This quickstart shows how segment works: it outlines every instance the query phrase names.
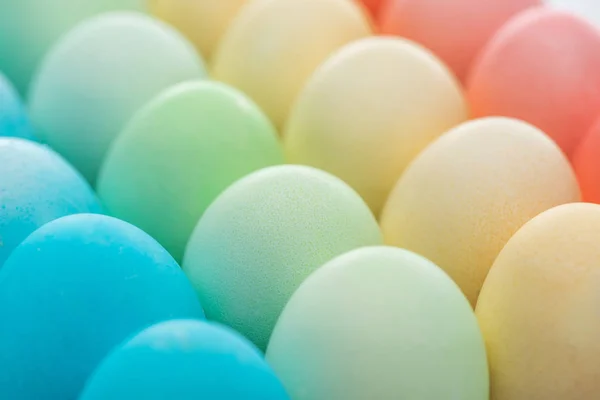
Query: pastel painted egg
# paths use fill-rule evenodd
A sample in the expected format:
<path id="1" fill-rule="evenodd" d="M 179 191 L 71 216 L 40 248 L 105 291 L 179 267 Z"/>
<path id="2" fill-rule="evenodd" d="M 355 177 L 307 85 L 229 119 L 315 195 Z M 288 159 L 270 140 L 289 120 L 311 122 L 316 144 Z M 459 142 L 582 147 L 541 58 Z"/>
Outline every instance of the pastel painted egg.
<path id="1" fill-rule="evenodd" d="M 142 14 L 120 12 L 104 14 L 81 23 L 56 44 L 45 59 L 33 83 L 30 98 L 31 116 L 38 136 L 70 161 L 90 182 L 94 183 L 101 163 L 110 144 L 126 123 L 138 109 L 160 92 L 174 84 L 187 80 L 201 78 L 205 75 L 202 62 L 191 45 L 178 33 L 166 24 Z"/>
<path id="2" fill-rule="evenodd" d="M 188 37 L 195 45 L 198 51 L 208 59 L 211 58 L 221 38 L 229 26 L 229 24 L 241 8 L 248 0 L 176 0 L 147 0 L 151 12 L 159 18 L 172 24 Z"/>
<path id="3" fill-rule="evenodd" d="M 345 44 L 370 34 L 369 20 L 356 3 L 346 0 L 262 0 L 251 2 L 242 9 L 223 38 L 214 59 L 213 72 L 215 78 L 235 86 L 250 96 L 262 108 L 278 129 L 282 128 L 293 102 L 307 79 L 320 64 L 334 51 Z"/>
<path id="4" fill-rule="evenodd" d="M 432 51 L 448 65 L 460 80 L 464 82 L 473 63 L 478 55 L 493 36 L 511 17 L 528 8 L 542 4 L 543 0 L 454 0 L 450 1 L 428 0 L 390 0 L 383 6 L 379 16 L 379 23 L 382 33 L 396 35 L 409 39 L 421 44 Z"/>
<path id="5" fill-rule="evenodd" d="M 472 304 L 475 304 L 485 278 L 497 255 L 514 233 L 526 222 L 540 213 L 555 206 L 580 200 L 580 192 L 574 173 L 560 149 L 541 131 L 525 122 L 499 117 L 471 121 L 451 130 L 429 146 L 415 159 L 398 182 L 385 207 L 381 223 L 386 243 L 405 248 L 427 257 L 442 268 L 456 281 Z"/>
<path id="6" fill-rule="evenodd" d="M 22 95 L 26 95 L 31 77 L 39 63 L 52 44 L 81 20 L 103 12 L 117 10 L 143 10 L 143 0 L 54 0 L 50 1 L 28 0 L 2 1 L 0 16 L 0 24 L 2 31 L 0 38 L 0 68 L 16 86 Z"/>
<path id="7" fill-rule="evenodd" d="M 17 247 L 0 271 L 0 363 L 0 398 L 26 400 L 77 398 L 88 377 L 111 349 L 131 335 L 152 324 L 174 318 L 203 318 L 203 311 L 191 285 L 175 261 L 161 246 L 139 229 L 113 218 L 99 215 L 83 214 L 61 218 L 49 223 L 36 231 Z"/>
<path id="8" fill-rule="evenodd" d="M 300 286 L 285 308 L 274 330 L 267 352 L 267 360 L 279 376 L 293 399 L 344 399 L 348 400 L 379 399 L 442 399 L 487 400 L 489 395 L 488 371 L 484 343 L 471 307 L 457 286 L 442 270 L 425 258 L 405 250 L 391 247 L 372 247 L 355 250 L 340 256 L 321 267 Z"/>
<path id="9" fill-rule="evenodd" d="M 261 350 L 265 349 L 277 318 L 292 294 L 306 277 L 323 264 L 338 255 L 358 247 L 381 244 L 382 240 L 377 222 L 364 202 L 355 192 L 340 180 L 324 172 L 312 168 L 299 166 L 275 166 L 258 171 L 236 182 L 221 194 L 206 211 L 196 227 L 188 244 L 183 264 L 184 270 L 194 285 L 203 304 L 208 318 L 232 327 L 253 341 Z"/>
<path id="10" fill-rule="evenodd" d="M 98 181 L 99 194 L 111 214 L 134 224 L 157 239 L 179 261 L 182 257 L 188 240 L 197 222 L 211 202 L 232 183 L 253 171 L 269 166 L 283 163 L 283 153 L 275 130 L 269 121 L 255 105 L 238 91 L 219 83 L 205 82 L 190 82 L 181 84 L 167 90 L 141 109 L 117 140 L 107 156 Z"/>
<path id="11" fill-rule="evenodd" d="M 96 196 L 85 180 L 63 158 L 47 147 L 30 141 L 16 138 L 0 138 L 0 268 L 16 246 L 35 230 L 50 221 L 68 215 L 82 213 L 101 213 L 102 208 Z"/>
<path id="12" fill-rule="evenodd" d="M 371 15 L 376 16 L 384 3 L 387 1 L 385 0 L 356 0 L 361 2 L 371 14 Z"/>
<path id="13" fill-rule="evenodd" d="M 157 324 L 146 329 L 115 349 L 100 365 L 88 382 L 80 400 L 129 400 L 134 399 L 157 400 L 171 399 L 186 400 L 209 399 L 284 400 L 289 399 L 283 387 L 258 350 L 246 339 L 228 328 L 195 320 L 175 320 Z"/>
<path id="14" fill-rule="evenodd" d="M 577 145 L 594 123 L 600 109 L 600 51 L 600 34 L 596 28 L 584 20 L 569 13 L 551 8 L 537 8 L 521 14 L 510 21 L 500 30 L 483 52 L 474 67 L 468 82 L 468 96 L 474 117 L 500 115 L 522 119 L 540 128 L 556 141 L 565 153 L 571 158 Z"/>
<path id="15" fill-rule="evenodd" d="M 26 111 L 25 107 L 15 89 L 9 81 L 0 72 L 0 137 L 17 137 L 27 139 L 34 140 L 33 132 Z"/>
<path id="16" fill-rule="evenodd" d="M 600 288 L 600 249 L 597 242 L 600 232 L 600 206 L 593 204 L 570 204 L 554 208 L 531 220 L 512 237 L 496 260 L 485 283 L 477 305 L 476 313 L 486 342 L 491 372 L 491 395 L 494 400 L 517 399 L 600 399 L 600 383 L 596 377 L 600 375 L 600 345 L 598 341 L 600 322 L 597 317 L 598 295 Z"/>
<path id="17" fill-rule="evenodd" d="M 290 162 L 308 165 L 323 169 L 341 178 L 360 194 L 378 216 L 390 191 L 410 161 L 428 144 L 444 132 L 467 119 L 468 110 L 459 86 L 448 70 L 429 52 L 405 40 L 379 37 L 360 40 L 344 47 L 329 58 L 308 81 L 291 113 L 284 136 L 286 155 Z"/>
<path id="18" fill-rule="evenodd" d="M 588 133 L 578 147 L 573 158 L 573 163 L 580 185 L 582 192 L 582 197 L 584 201 L 596 203 L 600 203 L 600 120 L 599 120 Z"/>

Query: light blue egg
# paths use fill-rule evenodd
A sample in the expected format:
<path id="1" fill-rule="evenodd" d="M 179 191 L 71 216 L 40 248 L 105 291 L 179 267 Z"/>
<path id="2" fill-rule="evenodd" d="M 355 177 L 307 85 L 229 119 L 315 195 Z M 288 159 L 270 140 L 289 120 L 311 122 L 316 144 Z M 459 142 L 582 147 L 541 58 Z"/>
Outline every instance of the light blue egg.
<path id="1" fill-rule="evenodd" d="M 0 268 L 15 247 L 31 233 L 44 224 L 60 217 L 78 213 L 101 213 L 102 209 L 96 196 L 82 176 L 59 155 L 47 147 L 30 141 L 13 138 L 0 138 Z"/>
<path id="2" fill-rule="evenodd" d="M 33 130 L 27 117 L 25 107 L 15 89 L 9 81 L 0 72 L 0 137 L 18 137 L 26 139 L 34 140 Z"/>
<path id="3" fill-rule="evenodd" d="M 255 347 L 250 342 L 234 331 L 217 325 L 199 321 L 184 320 L 166 322 L 150 327 L 122 345 L 106 358 L 88 382 L 80 400 L 130 400 L 134 399 L 155 400 L 169 399 L 186 400 L 232 400 L 236 399 L 253 400 L 279 400 L 288 399 L 286 392 L 276 376 Z"/>
<path id="4" fill-rule="evenodd" d="M 15 249 L 0 271 L 0 399 L 29 400 L 58 399 L 76 399 L 89 376 L 108 353 L 126 338 L 155 323 L 175 318 L 204 318 L 204 313 L 191 285 L 174 259 L 152 238 L 134 226 L 111 217 L 89 214 L 80 214 L 61 218 L 47 224 L 33 233 Z"/>

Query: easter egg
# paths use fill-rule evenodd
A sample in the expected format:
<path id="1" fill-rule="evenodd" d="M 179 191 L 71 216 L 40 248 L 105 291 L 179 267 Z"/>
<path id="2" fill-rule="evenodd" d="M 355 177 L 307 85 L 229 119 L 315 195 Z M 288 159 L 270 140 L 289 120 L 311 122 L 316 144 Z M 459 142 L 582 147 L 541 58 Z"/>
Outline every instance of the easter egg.
<path id="1" fill-rule="evenodd" d="M 449 129 L 466 120 L 468 116 L 467 107 L 458 84 L 445 67 L 427 51 L 407 41 L 399 39 L 378 37 L 359 40 L 344 47 L 329 58 L 309 79 L 291 113 L 284 136 L 286 155 L 291 162 L 308 165 L 323 169 L 341 178 L 361 194 L 377 216 L 380 212 L 390 191 L 410 161 L 430 142 Z"/>
<path id="2" fill-rule="evenodd" d="M 43 62 L 33 83 L 30 98 L 31 117 L 38 136 L 70 161 L 90 182 L 94 183 L 102 160 L 111 143 L 126 123 L 139 108 L 163 90 L 179 82 L 205 76 L 203 66 L 194 49 L 180 34 L 166 24 L 142 14 L 119 12 L 105 14 L 82 22 L 53 47 Z"/>
<path id="3" fill-rule="evenodd" d="M 15 249 L 0 272 L 0 398 L 26 400 L 77 398 L 87 378 L 110 350 L 131 335 L 152 324 L 174 318 L 203 318 L 203 311 L 192 287 L 177 264 L 165 250 L 141 230 L 114 218 L 99 215 L 81 214 L 66 217 L 50 222 L 33 233 Z"/>
<path id="4" fill-rule="evenodd" d="M 333 51 L 347 43 L 371 34 L 368 19 L 356 3 L 346 0 L 262 0 L 249 2 L 239 13 L 224 36 L 215 56 L 213 64 L 213 73 L 215 78 L 235 86 L 250 96 L 265 112 L 278 128 L 282 128 L 293 102 L 307 79 L 313 72 Z"/>
<path id="5" fill-rule="evenodd" d="M 227 328 L 204 322 L 192 320 L 175 320 L 157 324 L 146 329 L 115 349 L 101 364 L 89 380 L 79 400 L 125 400 L 138 399 L 153 400 L 176 399 L 181 400 L 212 399 L 285 400 L 288 396 L 276 376 L 255 347 L 239 334 Z"/>
<path id="6" fill-rule="evenodd" d="M 361 2 L 372 15 L 375 16 L 377 15 L 380 9 L 385 2 L 387 0 L 356 0 Z"/>
<path id="7" fill-rule="evenodd" d="M 386 243 L 411 250 L 426 257 L 442 268 L 456 281 L 470 301 L 474 305 L 489 269 L 500 251 L 513 234 L 526 222 L 540 213 L 555 206 L 580 200 L 580 192 L 574 173 L 560 149 L 541 130 L 521 121 L 498 117 L 481 119 L 465 123 L 442 136 L 423 151 L 408 168 L 393 190 L 383 212 L 381 224 Z"/>
<path id="8" fill-rule="evenodd" d="M 15 89 L 9 81 L 0 72 L 0 137 L 18 137 L 31 140 L 34 139 L 32 129 L 24 105 Z"/>
<path id="9" fill-rule="evenodd" d="M 565 153 L 570 157 L 581 139 L 594 123 L 600 109 L 600 51 L 600 35 L 596 28 L 582 19 L 566 12 L 547 7 L 530 10 L 515 17 L 498 32 L 484 50 L 472 70 L 467 86 L 467 93 L 474 117 L 501 115 L 522 119 L 540 128 L 556 141 Z"/>
<path id="10" fill-rule="evenodd" d="M 107 156 L 98 183 L 99 194 L 111 214 L 134 224 L 153 236 L 178 260 L 182 258 L 185 246 L 198 220 L 209 205 L 221 192 L 238 179 L 260 168 L 283 163 L 283 156 L 276 132 L 269 121 L 255 105 L 239 92 L 220 83 L 204 82 L 191 82 L 178 85 L 160 95 L 139 112 L 116 141 Z"/>
<path id="11" fill-rule="evenodd" d="M 95 194 L 79 173 L 57 154 L 45 146 L 26 140 L 15 138 L 0 138 L 0 269 L 14 248 L 35 230 L 50 221 L 68 215 L 82 213 L 100 213 L 102 208 Z"/>
<path id="12" fill-rule="evenodd" d="M 13 81 L 22 95 L 26 95 L 31 77 L 42 58 L 54 42 L 81 20 L 103 12 L 122 9 L 137 10 L 143 10 L 143 0 L 54 0 L 50 1 L 28 0 L 2 0 L 0 16 L 0 25 L 2 29 L 0 36 L 0 70 L 6 73 L 10 80 Z"/>
<path id="13" fill-rule="evenodd" d="M 582 193 L 582 199 L 587 202 L 600 203 L 600 118 L 581 142 L 576 151 L 573 158 L 573 165 L 579 181 Z"/>
<path id="14" fill-rule="evenodd" d="M 312 168 L 299 166 L 274 166 L 255 172 L 236 182 L 222 193 L 208 208 L 198 223 L 189 241 L 183 263 L 184 270 L 194 285 L 206 311 L 208 318 L 232 327 L 246 336 L 261 349 L 265 349 L 276 320 L 291 295 L 308 275 L 323 264 L 338 255 L 358 247 L 381 244 L 382 238 L 375 219 L 362 199 L 342 181 L 324 172 Z"/>
<path id="15" fill-rule="evenodd" d="M 248 0 L 176 0 L 147 0 L 150 10 L 153 14 L 176 27 L 190 39 L 201 54 L 210 59 L 222 36 L 228 28 L 229 24 L 240 9 Z"/>
<path id="16" fill-rule="evenodd" d="M 279 376 L 293 399 L 418 399 L 427 400 L 442 399 L 487 400 L 489 391 L 488 373 L 484 342 L 471 307 L 454 282 L 441 270 L 427 259 L 402 249 L 387 247 L 369 247 L 355 250 L 336 258 L 323 266 L 307 279 L 294 294 L 285 308 L 276 326 L 267 350 L 267 360 Z"/>
<path id="17" fill-rule="evenodd" d="M 600 383 L 597 378 L 600 374 L 600 345 L 598 341 L 600 322 L 597 317 L 598 295 L 600 288 L 600 248 L 597 243 L 600 232 L 600 206 L 593 204 L 570 204 L 557 207 L 538 216 L 523 226 L 509 241 L 497 258 L 484 285 L 477 305 L 476 312 L 486 343 L 490 363 L 492 398 L 496 400 L 515 399 L 600 399 Z"/>
<path id="18" fill-rule="evenodd" d="M 428 0 L 389 0 L 384 6 L 379 15 L 379 23 L 382 33 L 396 35 L 409 39 L 421 44 L 431 50 L 447 64 L 461 81 L 465 80 L 474 60 L 493 36 L 511 17 L 528 8 L 542 4 L 542 0 L 454 0 L 450 1 Z"/>

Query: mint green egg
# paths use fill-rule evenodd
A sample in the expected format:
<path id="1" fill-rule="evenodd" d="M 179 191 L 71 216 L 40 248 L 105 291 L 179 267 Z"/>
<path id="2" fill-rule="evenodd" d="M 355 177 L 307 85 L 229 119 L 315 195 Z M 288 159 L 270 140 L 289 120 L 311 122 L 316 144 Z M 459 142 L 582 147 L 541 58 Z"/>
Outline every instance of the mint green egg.
<path id="1" fill-rule="evenodd" d="M 370 247 L 356 250 L 340 256 L 320 268 L 303 283 L 286 306 L 274 330 L 267 352 L 267 359 L 294 400 L 311 399 L 335 399 L 354 400 L 377 399 L 435 400 L 446 399 L 489 400 L 489 380 L 484 342 L 471 306 L 458 287 L 443 271 L 427 259 L 402 249 L 389 247 Z"/>
<path id="2" fill-rule="evenodd" d="M 31 77 L 45 53 L 56 40 L 80 21 L 99 13 L 116 10 L 145 10 L 145 0 L 8 0 L 1 0 L 0 6 L 0 68 L 20 91 L 21 95 L 26 95 Z"/>
<path id="3" fill-rule="evenodd" d="M 232 183 L 246 175 L 264 167 L 283 163 L 283 154 L 275 129 L 254 103 L 239 91 L 217 82 L 186 82 L 167 90 L 141 109 L 115 142 L 105 161 L 98 183 L 99 194 L 110 213 L 141 228 L 158 240 L 178 260 L 182 259 L 185 246 L 197 222 L 211 202 Z"/>
<path id="4" fill-rule="evenodd" d="M 339 255 L 358 247 L 382 244 L 382 237 L 377 222 L 366 204 L 354 190 L 337 178 L 323 171 L 308 167 L 286 165 L 262 169 L 236 182 L 221 194 L 206 211 L 196 227 L 188 244 L 183 263 L 184 270 L 194 285 L 209 318 L 230 326 L 242 333 L 261 349 L 265 349 L 276 321 L 288 300 L 304 279 L 326 262 Z"/>
<path id="5" fill-rule="evenodd" d="M 144 14 L 131 12 L 114 12 L 104 14 L 85 20 L 71 30 L 53 46 L 44 60 L 32 83 L 30 97 L 31 118 L 37 137 L 48 144 L 75 166 L 91 183 L 95 183 L 98 171 L 107 150 L 114 139 L 137 110 L 166 88 L 183 81 L 205 77 L 204 64 L 192 45 L 170 26 Z"/>

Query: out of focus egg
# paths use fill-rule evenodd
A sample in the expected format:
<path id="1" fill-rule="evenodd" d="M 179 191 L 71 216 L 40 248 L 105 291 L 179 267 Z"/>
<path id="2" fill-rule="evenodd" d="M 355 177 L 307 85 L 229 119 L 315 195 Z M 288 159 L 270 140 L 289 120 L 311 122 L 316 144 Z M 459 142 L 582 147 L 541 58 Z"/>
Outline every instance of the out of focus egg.
<path id="1" fill-rule="evenodd" d="M 256 106 L 241 93 L 222 84 L 209 82 L 190 82 L 178 85 L 161 94 L 141 110 L 115 142 L 105 161 L 98 183 L 99 194 L 110 213 L 141 228 L 159 241 L 176 259 L 181 260 L 191 232 L 207 207 L 224 189 L 240 178 L 260 168 L 283 163 L 283 156 L 277 133 L 269 121 Z"/>
<path id="2" fill-rule="evenodd" d="M 264 350 L 279 314 L 294 291 L 309 274 L 333 257 L 358 247 L 381 244 L 382 240 L 376 220 L 362 199 L 351 188 L 335 177 L 313 168 L 297 166 L 275 166 L 258 171 L 236 182 L 221 194 L 207 209 L 194 231 L 188 244 L 183 264 L 183 268 L 195 287 L 209 318 L 230 326 L 239 331 Z"/>
<path id="3" fill-rule="evenodd" d="M 485 48 L 472 70 L 467 86 L 467 94 L 475 117 L 502 115 L 522 119 L 540 128 L 556 141 L 565 153 L 571 157 L 577 145 L 594 123 L 600 108 L 600 33 L 594 26 L 582 19 L 566 12 L 547 7 L 542 7 L 525 12 L 515 17 L 500 30 Z"/>
<path id="4" fill-rule="evenodd" d="M 429 52 L 407 41 L 389 38 L 369 38 L 347 45 L 330 57 L 310 78 L 291 113 L 284 136 L 286 155 L 289 161 L 321 168 L 341 178 L 361 194 L 377 216 L 380 212 L 390 191 L 410 161 L 430 142 L 449 129 L 466 120 L 468 116 L 466 104 L 458 84 L 447 69 Z"/>
<path id="5" fill-rule="evenodd" d="M 130 400 L 134 399 L 157 400 L 173 399 L 182 400 L 213 399 L 286 400 L 288 396 L 279 381 L 258 350 L 249 341 L 230 329 L 216 325 L 194 320 L 177 320 L 160 323 L 148 328 L 115 349 L 101 364 L 89 380 L 80 400 Z"/>
<path id="6" fill-rule="evenodd" d="M 533 400 L 562 399 L 600 399 L 600 366 L 598 362 L 600 358 L 600 321 L 598 317 L 598 295 L 600 291 L 600 247 L 597 242 L 600 235 L 600 206 L 593 204 L 570 204 L 557 207 L 538 216 L 523 226 L 509 241 L 497 258 L 484 285 L 477 305 L 476 312 L 486 343 L 489 357 L 492 387 L 491 394 L 494 400 L 528 399 Z"/>
<path id="7" fill-rule="evenodd" d="M 32 128 L 30 124 L 29 119 L 26 113 L 25 107 L 16 91 L 10 81 L 7 80 L 5 76 L 0 73 L 0 137 L 17 137 L 27 139 L 34 139 Z"/>
<path id="8" fill-rule="evenodd" d="M 43 399 L 76 399 L 87 378 L 110 350 L 131 335 L 151 324 L 174 318 L 203 318 L 203 311 L 191 285 L 175 261 L 160 245 L 139 229 L 116 219 L 100 215 L 83 214 L 66 217 L 50 222 L 32 234 L 15 249 L 0 271 L 0 395 L 2 399 L 36 400 Z"/>
<path id="9" fill-rule="evenodd" d="M 282 128 L 295 98 L 309 76 L 333 51 L 347 43 L 371 34 L 368 20 L 357 4 L 347 0 L 261 0 L 251 2 L 241 10 L 223 39 L 214 59 L 213 71 L 215 78 L 239 88 L 257 102 L 278 128 Z"/>
<path id="10" fill-rule="evenodd" d="M 489 392 L 488 373 L 484 343 L 471 307 L 454 282 L 429 260 L 403 249 L 382 247 L 373 247 L 355 250 L 330 261 L 308 278 L 294 294 L 284 310 L 276 326 L 267 351 L 267 359 L 281 379 L 293 399 L 357 399 L 442 399 L 487 400 Z"/>
<path id="11" fill-rule="evenodd" d="M 102 209 L 96 196 L 82 176 L 59 155 L 47 147 L 27 140 L 12 138 L 0 138 L 0 268 L 15 247 L 35 230 L 48 222 L 67 215 L 81 213 L 100 213 Z"/>
<path id="12" fill-rule="evenodd" d="M 589 202 L 600 203 L 600 118 L 593 127 L 587 134 L 581 142 L 576 151 L 573 159 L 573 163 L 580 185 L 582 193 L 582 200 Z"/>
<path id="13" fill-rule="evenodd" d="M 392 192 L 382 215 L 382 228 L 386 243 L 406 248 L 427 257 L 442 268 L 456 281 L 474 306 L 484 280 L 495 258 L 510 237 L 526 222 L 541 212 L 560 204 L 578 201 L 580 197 L 579 188 L 574 173 L 562 152 L 543 132 L 526 123 L 506 118 L 486 118 L 465 123 L 442 136 L 423 151 L 408 168 Z"/>
<path id="14" fill-rule="evenodd" d="M 31 115 L 38 136 L 70 161 L 90 182 L 94 183 L 101 163 L 110 144 L 126 123 L 139 108 L 164 89 L 185 80 L 201 78 L 205 75 L 203 64 L 191 44 L 167 24 L 141 14 L 121 12 L 104 14 L 81 23 L 54 46 L 45 59 L 32 85 L 30 97 Z"/>

